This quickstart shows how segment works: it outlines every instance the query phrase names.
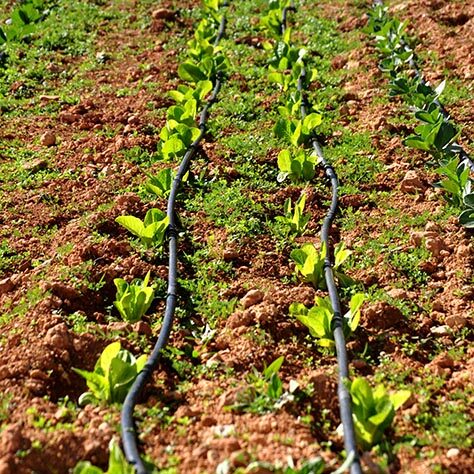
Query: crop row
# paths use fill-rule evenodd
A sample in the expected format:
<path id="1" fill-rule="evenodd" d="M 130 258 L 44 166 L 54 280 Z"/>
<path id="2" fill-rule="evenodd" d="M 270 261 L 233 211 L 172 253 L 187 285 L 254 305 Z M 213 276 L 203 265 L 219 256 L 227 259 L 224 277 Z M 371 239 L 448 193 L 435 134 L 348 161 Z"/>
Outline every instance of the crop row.
<path id="1" fill-rule="evenodd" d="M 421 123 L 415 129 L 415 133 L 405 138 L 402 142 L 408 147 L 429 152 L 440 165 L 435 171 L 443 177 L 438 186 L 445 191 L 446 200 L 460 210 L 459 219 L 460 224 L 467 228 L 474 228 L 474 202 L 473 183 L 469 173 L 474 170 L 474 165 L 457 141 L 461 133 L 459 129 L 452 121 L 439 100 L 446 85 L 445 80 L 435 88 L 425 81 L 418 68 L 416 55 L 407 34 L 408 21 L 403 22 L 390 16 L 387 7 L 378 2 L 369 13 L 369 19 L 366 31 L 375 38 L 376 47 L 381 56 L 380 67 L 390 78 L 390 96 L 402 96 L 412 110 L 415 118 Z"/>

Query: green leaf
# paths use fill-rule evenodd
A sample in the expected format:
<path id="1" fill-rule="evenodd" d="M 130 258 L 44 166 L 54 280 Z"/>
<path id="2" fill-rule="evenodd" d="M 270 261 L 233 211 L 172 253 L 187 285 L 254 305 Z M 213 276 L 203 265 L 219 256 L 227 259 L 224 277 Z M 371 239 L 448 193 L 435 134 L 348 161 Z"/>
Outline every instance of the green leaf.
<path id="1" fill-rule="evenodd" d="M 474 228 L 474 209 L 471 208 L 464 211 L 460 213 L 459 220 L 460 224 L 467 228 L 471 229 Z"/>
<path id="2" fill-rule="evenodd" d="M 279 371 L 284 361 L 284 356 L 280 356 L 267 367 L 265 369 L 263 372 L 264 378 L 268 379 Z"/>
<path id="3" fill-rule="evenodd" d="M 306 135 L 308 135 L 312 133 L 314 129 L 318 127 L 322 122 L 322 117 L 320 114 L 316 113 L 311 113 L 304 118 L 302 128 L 302 132 Z"/>
<path id="4" fill-rule="evenodd" d="M 408 390 L 400 390 L 389 395 L 390 401 L 391 401 L 393 405 L 395 410 L 396 410 L 400 407 L 410 398 L 411 394 L 412 393 Z"/>
<path id="5" fill-rule="evenodd" d="M 138 218 L 134 216 L 120 216 L 115 219 L 117 223 L 126 228 L 130 232 L 136 236 L 141 237 L 144 231 L 144 226 L 142 221 Z"/>
<path id="6" fill-rule="evenodd" d="M 204 81 L 208 79 L 207 75 L 197 66 L 189 62 L 186 62 L 181 64 L 178 68 L 178 74 L 181 79 L 185 81 L 191 82 L 195 82 Z"/>

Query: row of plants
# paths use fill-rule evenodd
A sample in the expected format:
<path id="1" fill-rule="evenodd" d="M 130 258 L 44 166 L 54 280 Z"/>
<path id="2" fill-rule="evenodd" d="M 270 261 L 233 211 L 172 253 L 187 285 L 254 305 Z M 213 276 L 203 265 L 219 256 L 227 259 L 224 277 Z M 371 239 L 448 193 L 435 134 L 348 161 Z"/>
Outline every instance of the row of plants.
<path id="1" fill-rule="evenodd" d="M 418 69 L 416 55 L 407 32 L 408 21 L 403 22 L 389 15 L 387 7 L 378 3 L 369 11 L 366 32 L 374 36 L 376 47 L 381 56 L 379 68 L 390 77 L 390 96 L 401 96 L 410 107 L 420 124 L 414 128 L 415 133 L 405 138 L 402 142 L 408 147 L 429 152 L 440 164 L 436 171 L 443 179 L 436 185 L 444 190 L 446 200 L 460 210 L 459 219 L 460 224 L 467 228 L 474 228 L 474 203 L 473 180 L 470 176 L 473 165 L 457 141 L 461 131 L 447 116 L 439 100 L 446 84 L 445 80 L 435 88 L 425 81 Z"/>
<path id="2" fill-rule="evenodd" d="M 311 146 L 318 126 L 324 121 L 321 112 L 309 104 L 305 92 L 317 77 L 317 70 L 307 71 L 308 67 L 305 61 L 307 50 L 293 46 L 291 39 L 292 30 L 284 24 L 284 9 L 292 8 L 292 2 L 285 0 L 269 1 L 270 10 L 261 20 L 261 27 L 271 39 L 263 45 L 270 55 L 267 80 L 276 85 L 281 93 L 281 101 L 277 108 L 279 116 L 274 127 L 274 132 L 287 146 L 278 154 L 279 181 L 290 180 L 293 184 L 305 186 L 294 206 L 289 198 L 285 204 L 283 220 L 287 223 L 289 236 L 303 235 L 310 217 L 304 210 L 306 199 L 305 190 L 316 175 L 319 158 Z M 410 397 L 410 391 L 404 390 L 389 394 L 381 384 L 373 390 L 366 378 L 358 377 L 348 384 L 353 404 L 353 415 L 357 440 L 360 448 L 366 450 L 382 442 L 384 433 L 393 421 L 396 410 Z M 309 308 L 297 301 L 290 305 L 289 314 L 306 326 L 318 345 L 334 350 L 333 322 L 334 310 L 328 297 L 316 296 L 315 305 Z M 334 272 L 339 284 L 347 289 L 346 294 L 351 295 L 345 303 L 348 309 L 343 318 L 345 338 L 350 337 L 357 328 L 360 318 L 360 310 L 366 298 L 364 293 L 357 292 L 356 283 L 341 270 L 351 252 L 340 242 L 334 249 Z M 310 242 L 292 250 L 290 256 L 293 261 L 300 280 L 312 284 L 316 290 L 327 291 L 324 275 L 327 249 L 323 243 L 320 249 Z M 301 105 L 305 104 L 305 114 L 301 115 Z"/>
<path id="3" fill-rule="evenodd" d="M 217 43 L 217 37 L 222 14 L 220 10 L 223 3 L 219 0 L 203 0 L 202 8 L 204 15 L 195 30 L 193 39 L 188 42 L 187 58 L 178 68 L 179 78 L 186 83 L 179 85 L 177 89 L 167 93 L 176 103 L 167 109 L 166 122 L 161 131 L 156 158 L 162 163 L 179 162 L 190 148 L 197 145 L 198 141 L 204 134 L 205 126 L 199 119 L 198 114 L 214 88 L 218 77 L 223 77 L 229 65 L 222 49 Z M 122 348 L 120 342 L 113 342 L 105 348 L 96 363 L 93 372 L 74 368 L 73 371 L 85 378 L 89 391 L 80 395 L 79 404 L 83 405 L 89 403 L 118 404 L 123 403 L 138 374 L 146 364 L 147 356 L 143 355 L 138 358 L 128 351 Z M 152 208 L 147 211 L 143 220 L 134 215 L 123 215 L 116 218 L 116 222 L 138 239 L 139 251 L 146 251 L 148 259 L 161 256 L 170 218 L 166 212 L 156 208 Z M 121 278 L 114 279 L 116 294 L 114 305 L 123 321 L 130 323 L 139 322 L 150 308 L 155 298 L 156 283 L 150 283 L 150 270 L 143 279 L 138 278 L 129 283 Z M 155 175 L 148 174 L 144 189 L 163 201 L 168 198 L 177 173 L 172 166 L 165 166 Z M 132 473 L 136 470 L 128 464 L 118 445 L 113 441 L 110 446 L 109 473 Z M 94 474 L 104 472 L 99 468 L 87 461 L 81 461 L 74 470 L 75 474 Z M 183 181 L 187 181 L 187 173 Z"/>

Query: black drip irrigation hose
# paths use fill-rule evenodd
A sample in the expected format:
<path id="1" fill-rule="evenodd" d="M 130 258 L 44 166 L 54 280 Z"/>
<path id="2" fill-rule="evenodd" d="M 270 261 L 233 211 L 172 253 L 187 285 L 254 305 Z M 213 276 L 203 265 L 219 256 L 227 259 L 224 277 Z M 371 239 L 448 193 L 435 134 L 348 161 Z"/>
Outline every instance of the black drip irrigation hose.
<path id="1" fill-rule="evenodd" d="M 340 409 L 340 413 L 344 436 L 344 444 L 347 458 L 352 458 L 350 469 L 350 474 L 362 474 L 359 455 L 357 448 L 352 411 L 352 400 L 347 385 L 349 378 L 348 359 L 345 338 L 343 331 L 343 319 L 339 295 L 335 281 L 333 269 L 333 250 L 329 240 L 330 229 L 337 213 L 339 186 L 337 175 L 334 168 L 326 159 L 318 140 L 314 137 L 311 144 L 331 184 L 332 193 L 330 207 L 323 223 L 320 235 L 326 250 L 324 269 L 325 280 L 333 312 L 332 326 L 338 365 L 338 397 Z M 298 81 L 297 88 L 301 95 L 301 105 L 300 109 L 302 120 L 306 116 L 308 105 L 305 92 L 306 69 L 303 64 Z M 286 14 L 288 10 L 297 11 L 292 2 L 289 8 L 283 9 L 282 20 L 282 31 L 286 30 Z"/>
<path id="2" fill-rule="evenodd" d="M 401 42 L 407 51 L 413 51 L 413 54 L 408 63 L 410 67 L 413 71 L 415 76 L 422 85 L 428 86 L 429 84 L 425 79 L 414 58 L 415 53 L 406 43 L 402 37 Z M 459 155 L 460 163 L 463 163 L 470 168 L 471 171 L 474 171 L 474 163 L 469 155 L 463 148 L 463 147 L 456 142 L 453 143 Z M 450 115 L 440 101 L 436 98 L 432 101 L 438 108 L 444 119 L 447 123 L 451 117 Z M 374 8 L 376 6 L 384 7 L 384 4 L 382 0 L 374 0 L 373 4 Z"/>
<path id="3" fill-rule="evenodd" d="M 126 397 L 121 411 L 122 443 L 127 461 L 135 468 L 137 474 L 145 474 L 149 472 L 140 456 L 137 440 L 137 434 L 133 418 L 133 413 L 139 397 L 144 386 L 151 376 L 159 360 L 162 350 L 167 343 L 172 329 L 175 310 L 177 303 L 177 246 L 178 234 L 175 209 L 176 197 L 183 178 L 187 171 L 191 162 L 206 131 L 209 112 L 209 108 L 215 103 L 223 81 L 223 75 L 219 73 L 216 76 L 215 84 L 211 95 L 200 113 L 199 125 L 200 133 L 194 142 L 190 145 L 183 158 L 173 182 L 171 188 L 167 206 L 167 215 L 169 219 L 169 224 L 166 232 L 169 246 L 169 263 L 168 286 L 165 312 L 161 329 L 156 343 L 144 367 L 135 380 Z M 222 16 L 215 42 L 215 46 L 221 40 L 225 32 L 226 17 Z"/>

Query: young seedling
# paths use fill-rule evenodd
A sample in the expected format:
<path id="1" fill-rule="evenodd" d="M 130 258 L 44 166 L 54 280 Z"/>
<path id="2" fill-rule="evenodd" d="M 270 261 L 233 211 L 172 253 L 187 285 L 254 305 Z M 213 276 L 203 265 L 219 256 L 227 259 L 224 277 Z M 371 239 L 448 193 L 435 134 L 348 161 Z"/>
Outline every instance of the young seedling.
<path id="1" fill-rule="evenodd" d="M 327 289 L 324 277 L 324 269 L 326 254 L 326 245 L 323 243 L 319 252 L 313 244 L 304 244 L 301 248 L 293 250 L 290 255 L 296 266 L 296 270 L 301 276 L 304 282 L 312 283 L 315 288 L 324 290 Z M 353 280 L 341 272 L 337 270 L 352 252 L 345 248 L 344 244 L 340 243 L 335 248 L 335 260 L 333 268 L 335 275 L 343 286 L 349 286 L 353 284 Z"/>
<path id="2" fill-rule="evenodd" d="M 132 323 L 139 321 L 149 308 L 154 298 L 154 293 L 155 289 L 154 285 L 148 286 L 150 276 L 150 272 L 148 272 L 143 281 L 140 279 L 135 279 L 129 284 L 121 278 L 114 279 L 114 283 L 117 289 L 116 298 L 114 304 L 125 321 Z"/>
<path id="3" fill-rule="evenodd" d="M 213 87 L 212 82 L 208 80 L 197 82 L 194 88 L 186 85 L 179 85 L 177 89 L 169 92 L 168 91 L 168 95 L 178 104 L 184 103 L 191 99 L 197 100 L 198 108 L 202 102 L 207 95 L 211 92 Z"/>
<path id="4" fill-rule="evenodd" d="M 93 465 L 88 461 L 80 461 L 75 467 L 72 474 L 135 474 L 135 470 L 133 466 L 129 465 L 117 442 L 113 438 L 109 444 L 109 459 L 107 471 L 104 471 L 100 468 Z"/>
<path id="5" fill-rule="evenodd" d="M 79 399 L 79 404 L 84 405 L 89 403 L 104 402 L 108 404 L 117 403 L 122 403 L 126 396 L 137 375 L 142 369 L 146 362 L 147 358 L 144 354 L 137 359 L 127 350 L 121 348 L 120 342 L 115 342 L 110 344 L 104 349 L 95 366 L 94 371 L 90 372 L 82 369 L 73 368 L 74 371 L 86 379 L 87 385 L 90 391 L 82 394 Z"/>
<path id="6" fill-rule="evenodd" d="M 416 134 L 408 137 L 404 140 L 404 144 L 410 147 L 430 152 L 438 159 L 444 156 L 451 157 L 458 151 L 458 147 L 454 143 L 459 133 L 453 125 L 445 120 L 441 112 L 434 103 L 430 110 L 426 111 L 417 111 L 414 116 L 424 123 L 416 127 L 415 130 Z"/>
<path id="7" fill-rule="evenodd" d="M 162 244 L 167 227 L 169 223 L 169 219 L 164 212 L 157 209 L 151 209 L 146 213 L 144 221 L 134 216 L 120 216 L 116 218 L 116 222 L 125 228 L 140 239 L 143 244 L 148 248 L 154 245 L 158 246 Z"/>
<path id="8" fill-rule="evenodd" d="M 403 390 L 388 394 L 385 388 L 380 384 L 373 390 L 367 381 L 363 377 L 358 377 L 351 382 L 350 387 L 350 393 L 352 398 L 354 426 L 358 443 L 363 450 L 368 450 L 375 445 L 380 443 L 385 431 L 392 423 L 395 415 L 395 411 L 399 408 L 407 401 L 411 394 L 409 390 Z"/>
<path id="9" fill-rule="evenodd" d="M 474 229 L 474 193 L 471 193 L 464 196 L 463 201 L 464 209 L 459 216 L 459 220 L 462 225 L 467 228 Z"/>
<path id="10" fill-rule="evenodd" d="M 302 149 L 297 149 L 293 151 L 290 149 L 283 149 L 278 156 L 278 165 L 280 172 L 277 178 L 278 182 L 284 181 L 287 177 L 294 183 L 299 183 L 305 181 L 309 181 L 315 176 L 315 168 L 319 161 L 319 160 L 315 153 L 308 154 L 308 152 Z"/>
<path id="11" fill-rule="evenodd" d="M 304 305 L 300 303 L 292 303 L 289 309 L 290 315 L 294 316 L 308 328 L 311 335 L 315 338 L 320 346 L 334 348 L 334 342 L 332 322 L 334 314 L 329 298 L 315 297 L 315 306 L 309 309 Z M 360 317 L 360 309 L 365 299 L 364 293 L 357 293 L 352 296 L 349 305 L 349 310 L 343 317 L 343 329 L 345 337 L 348 338 L 356 329 L 359 323 Z"/>
<path id="12" fill-rule="evenodd" d="M 231 409 L 255 413 L 264 413 L 279 408 L 294 398 L 293 393 L 299 385 L 295 382 L 290 384 L 290 391 L 284 392 L 282 383 L 278 373 L 284 361 L 283 355 L 273 362 L 260 373 L 254 367 L 253 372 L 247 378 L 248 387 L 237 395 L 237 404 L 230 406 Z"/>
<path id="13" fill-rule="evenodd" d="M 155 175 L 147 174 L 149 179 L 145 184 L 145 189 L 150 192 L 161 198 L 167 198 L 169 195 L 175 174 L 171 168 L 164 168 Z"/>
<path id="14" fill-rule="evenodd" d="M 458 159 L 454 158 L 445 165 L 436 169 L 436 172 L 445 177 L 436 186 L 444 190 L 448 193 L 446 196 L 447 201 L 457 207 L 462 207 L 465 196 L 468 196 L 471 192 L 470 170 L 464 163 L 460 163 Z"/>
<path id="15" fill-rule="evenodd" d="M 284 224 L 288 234 L 297 235 L 301 235 L 304 231 L 311 217 L 311 214 L 304 214 L 304 210 L 306 202 L 306 194 L 302 193 L 299 199 L 297 200 L 293 210 L 291 199 L 290 197 L 285 201 L 284 208 L 284 216 L 277 216 L 276 220 Z"/>
<path id="16" fill-rule="evenodd" d="M 303 120 L 283 117 L 278 120 L 274 127 L 274 134 L 278 137 L 284 139 L 289 145 L 298 146 L 301 144 L 307 143 L 309 139 L 313 134 L 315 129 L 322 123 L 322 117 L 319 113 L 313 112 L 305 117 Z"/>

